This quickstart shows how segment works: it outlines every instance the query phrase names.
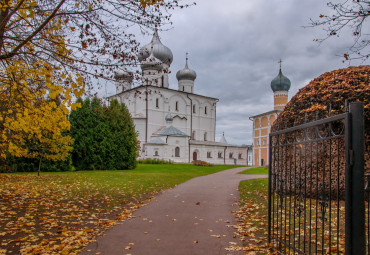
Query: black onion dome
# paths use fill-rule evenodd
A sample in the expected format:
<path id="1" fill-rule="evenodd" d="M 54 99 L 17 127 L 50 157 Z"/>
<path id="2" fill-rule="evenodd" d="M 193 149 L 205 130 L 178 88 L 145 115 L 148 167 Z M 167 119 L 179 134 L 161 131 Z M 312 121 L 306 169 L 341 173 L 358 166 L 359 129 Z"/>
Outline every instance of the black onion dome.
<path id="1" fill-rule="evenodd" d="M 291 82 L 287 77 L 283 75 L 281 70 L 280 68 L 278 76 L 274 78 L 271 82 L 271 90 L 272 88 L 273 92 L 280 91 L 289 91 L 289 90 L 291 86 Z"/>

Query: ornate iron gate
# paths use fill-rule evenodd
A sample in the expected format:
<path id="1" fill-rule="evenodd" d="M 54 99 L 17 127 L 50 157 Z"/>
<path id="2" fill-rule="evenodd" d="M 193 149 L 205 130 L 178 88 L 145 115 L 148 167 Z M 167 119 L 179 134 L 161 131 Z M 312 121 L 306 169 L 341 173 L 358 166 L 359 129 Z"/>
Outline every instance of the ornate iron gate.
<path id="1" fill-rule="evenodd" d="M 364 132 L 363 105 L 359 103 L 352 103 L 349 108 L 349 112 L 279 131 L 270 133 L 269 156 L 269 173 L 268 234 L 269 242 L 275 251 L 281 254 L 353 254 L 360 255 L 366 253 L 365 229 L 364 174 Z M 369 249 L 366 254 L 370 254 Z"/>

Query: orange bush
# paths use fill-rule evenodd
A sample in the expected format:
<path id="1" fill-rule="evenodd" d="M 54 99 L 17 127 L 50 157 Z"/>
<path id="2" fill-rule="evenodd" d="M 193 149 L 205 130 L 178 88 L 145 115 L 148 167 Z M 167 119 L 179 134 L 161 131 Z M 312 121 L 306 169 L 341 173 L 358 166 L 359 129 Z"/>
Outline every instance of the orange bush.
<path id="1" fill-rule="evenodd" d="M 285 107 L 284 111 L 280 114 L 272 127 L 272 130 L 279 130 L 296 125 L 303 124 L 305 117 L 309 122 L 318 118 L 324 118 L 329 116 L 329 111 L 331 116 L 345 112 L 346 106 L 346 102 L 348 103 L 359 101 L 364 103 L 365 131 L 365 171 L 370 174 L 370 156 L 369 152 L 370 144 L 370 66 L 360 66 L 356 67 L 349 67 L 344 69 L 340 69 L 325 73 L 313 80 L 296 94 Z"/>

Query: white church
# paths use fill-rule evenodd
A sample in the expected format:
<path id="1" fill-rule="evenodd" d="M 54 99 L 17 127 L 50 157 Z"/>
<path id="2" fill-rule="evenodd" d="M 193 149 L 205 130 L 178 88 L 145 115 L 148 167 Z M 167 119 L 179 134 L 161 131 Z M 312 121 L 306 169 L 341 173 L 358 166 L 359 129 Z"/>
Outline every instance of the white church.
<path id="1" fill-rule="evenodd" d="M 170 66 L 173 60 L 173 55 L 170 49 L 162 44 L 156 30 L 151 41 L 140 49 L 138 58 L 141 64 L 142 74 L 141 86 L 132 87 L 133 77 L 132 73 L 122 70 L 115 72 L 116 86 L 116 94 L 110 97 L 109 100 L 116 99 L 127 106 L 134 122 L 140 143 L 139 159 L 156 158 L 181 163 L 190 163 L 196 160 L 206 161 L 213 164 L 227 164 L 252 165 L 252 146 L 241 146 L 228 144 L 223 134 L 219 142 L 215 142 L 216 116 L 216 105 L 219 100 L 212 97 L 194 94 L 194 82 L 196 78 L 196 72 L 188 67 L 188 58 L 186 57 L 185 67 L 177 72 L 178 90 L 169 88 L 169 81 L 168 76 Z"/>

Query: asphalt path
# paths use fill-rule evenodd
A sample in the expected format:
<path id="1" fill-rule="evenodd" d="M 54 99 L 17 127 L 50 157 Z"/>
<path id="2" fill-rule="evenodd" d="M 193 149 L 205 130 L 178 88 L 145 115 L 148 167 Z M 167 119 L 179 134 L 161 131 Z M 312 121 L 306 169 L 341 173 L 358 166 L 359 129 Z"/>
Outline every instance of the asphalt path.
<path id="1" fill-rule="evenodd" d="M 123 255 L 127 254 L 136 255 L 205 255 L 228 254 L 243 254 L 239 251 L 233 251 L 233 247 L 241 246 L 239 239 L 235 234 L 233 226 L 237 224 L 233 212 L 239 209 L 238 204 L 239 197 L 238 186 L 240 181 L 257 178 L 266 178 L 268 175 L 247 175 L 238 173 L 248 168 L 240 167 L 201 177 L 197 177 L 164 192 L 135 212 L 132 217 L 113 227 L 95 241 L 89 244 L 80 254 Z"/>

